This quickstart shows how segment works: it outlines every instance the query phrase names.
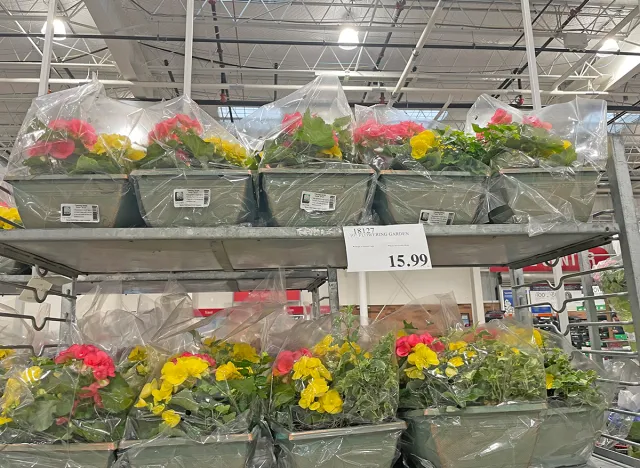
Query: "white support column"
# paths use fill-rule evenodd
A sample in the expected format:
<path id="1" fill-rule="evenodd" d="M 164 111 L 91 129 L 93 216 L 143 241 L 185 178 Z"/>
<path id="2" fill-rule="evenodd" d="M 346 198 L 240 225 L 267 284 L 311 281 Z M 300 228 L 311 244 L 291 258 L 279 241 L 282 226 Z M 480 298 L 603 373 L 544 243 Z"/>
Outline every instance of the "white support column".
<path id="1" fill-rule="evenodd" d="M 521 0 L 522 13 L 523 19 L 523 25 L 525 37 L 526 52 L 530 79 L 530 83 L 532 102 L 534 110 L 541 109 L 542 105 L 540 91 L 535 50 L 535 46 L 529 0 Z"/>
<path id="2" fill-rule="evenodd" d="M 44 45 L 42 58 L 38 91 L 38 95 L 41 96 L 47 94 L 48 90 L 50 70 L 51 68 L 51 57 L 54 32 L 54 27 L 53 23 L 55 18 L 56 6 L 56 0 L 49 0 L 45 33 Z"/>
<path id="3" fill-rule="evenodd" d="M 472 301 L 471 305 L 472 307 L 473 325 L 479 325 L 485 323 L 484 299 L 483 296 L 481 272 L 479 267 L 473 267 L 471 270 L 471 275 Z"/>
<path id="4" fill-rule="evenodd" d="M 367 280 L 367 276 L 366 272 L 359 272 L 358 275 L 359 295 L 360 325 L 364 327 L 369 325 L 368 306 L 368 297 Z"/>
<path id="5" fill-rule="evenodd" d="M 560 257 L 557 264 L 553 268 L 554 285 L 558 285 L 562 283 L 561 278 L 563 274 L 562 267 L 562 260 Z M 563 283 L 560 288 L 556 292 L 556 309 L 560 310 L 563 306 L 564 301 L 566 297 L 564 285 Z M 566 310 L 558 314 L 559 325 L 562 332 L 566 331 L 569 323 L 568 311 Z"/>
<path id="6" fill-rule="evenodd" d="M 192 68 L 193 50 L 194 19 L 194 0 L 186 0 L 187 2 L 185 38 L 184 76 L 184 83 L 183 92 L 187 97 L 191 97 Z"/>

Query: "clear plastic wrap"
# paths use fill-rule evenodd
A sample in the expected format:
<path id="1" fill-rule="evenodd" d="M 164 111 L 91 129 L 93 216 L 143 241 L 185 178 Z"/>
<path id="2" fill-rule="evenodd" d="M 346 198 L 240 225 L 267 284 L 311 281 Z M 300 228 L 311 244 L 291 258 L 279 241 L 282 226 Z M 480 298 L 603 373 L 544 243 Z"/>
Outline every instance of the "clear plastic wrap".
<path id="1" fill-rule="evenodd" d="M 394 420 L 397 408 L 398 394 L 397 363 L 393 352 L 394 332 L 379 336 L 375 329 L 359 328 L 356 323 L 358 318 L 348 309 L 336 317 L 329 316 L 311 321 L 301 321 L 295 324 L 273 364 L 268 416 L 279 452 L 278 461 L 280 466 L 300 468 L 317 466 L 328 467 L 351 465 L 390 468 L 396 458 L 396 443 L 405 424 Z"/>
<path id="2" fill-rule="evenodd" d="M 541 110 L 526 113 L 506 105 L 487 95 L 482 95 L 468 112 L 465 131 L 482 142 L 484 150 L 483 162 L 498 171 L 489 187 L 491 199 L 485 208 L 490 221 L 497 222 L 531 223 L 531 234 L 538 234 L 560 223 L 577 222 L 588 222 L 595 200 L 597 185 L 608 158 L 606 112 L 606 102 L 602 100 L 578 99 L 568 103 L 550 105 Z"/>
<path id="3" fill-rule="evenodd" d="M 370 216 L 376 176 L 373 170 L 354 155 L 353 140 L 353 116 L 346 97 L 337 77 L 321 76 L 286 97 L 264 106 L 238 123 L 239 136 L 249 149 L 260 154 L 259 184 L 260 190 L 260 210 L 269 225 L 310 227 L 368 223 Z"/>
<path id="4" fill-rule="evenodd" d="M 544 360 L 548 407 L 539 430 L 532 466 L 536 468 L 553 468 L 580 465 L 588 463 L 598 438 L 605 428 L 605 410 L 610 404 L 616 388 L 615 384 L 598 381 L 598 378 L 613 380 L 611 375 L 578 350 L 572 347 L 570 342 L 563 336 L 539 330 Z"/>
<path id="5" fill-rule="evenodd" d="M 388 224 L 422 223 L 427 224 L 470 224 L 474 222 L 485 197 L 485 184 L 491 170 L 481 162 L 482 144 L 464 132 L 442 127 L 433 121 L 414 122 L 403 111 L 382 105 L 377 105 L 370 107 L 356 106 L 356 127 L 354 133 L 354 142 L 358 158 L 367 162 L 380 171 L 374 207 L 382 222 Z"/>
<path id="6" fill-rule="evenodd" d="M 0 183 L 0 230 L 9 230 L 23 227 L 22 221 L 12 196 L 10 194 L 10 187 L 5 183 Z M 18 274 L 30 267 L 5 257 L 0 257 L 0 274 Z"/>
<path id="7" fill-rule="evenodd" d="M 263 405 L 268 393 L 268 377 L 273 359 L 263 351 L 266 336 L 282 314 L 286 314 L 286 297 L 280 289 L 265 290 L 265 286 L 277 288 L 278 281 L 270 278 L 253 295 L 254 301 L 219 312 L 218 326 L 214 327 L 211 318 L 182 322 L 173 327 L 174 338 L 183 336 L 179 346 L 173 348 L 158 372 L 150 376 L 128 418 L 125 440 L 120 445 L 117 467 L 138 468 L 181 468 L 187 466 L 197 468 L 242 468 L 246 466 L 265 467 L 272 466 L 273 456 L 268 436 L 260 422 Z M 192 310 L 192 305 L 188 295 L 173 291 L 171 300 L 165 302 L 164 308 Z"/>
<path id="8" fill-rule="evenodd" d="M 126 227 L 139 225 L 141 221 L 135 203 L 133 192 L 126 175 L 143 153 L 131 145 L 130 134 L 138 114 L 136 108 L 106 97 L 102 85 L 96 80 L 88 84 L 35 98 L 27 113 L 11 154 L 6 179 L 14 188 L 13 194 L 24 225 L 28 228 L 73 227 Z"/>
<path id="9" fill-rule="evenodd" d="M 206 227 L 252 223 L 256 215 L 257 206 L 250 169 L 258 168 L 254 157 L 239 141 L 187 96 L 182 96 L 144 109 L 134 131 L 136 143 L 145 148 L 146 155 L 136 163 L 137 170 L 130 175 L 135 186 L 141 213 L 147 225 L 151 227 L 184 226 Z"/>

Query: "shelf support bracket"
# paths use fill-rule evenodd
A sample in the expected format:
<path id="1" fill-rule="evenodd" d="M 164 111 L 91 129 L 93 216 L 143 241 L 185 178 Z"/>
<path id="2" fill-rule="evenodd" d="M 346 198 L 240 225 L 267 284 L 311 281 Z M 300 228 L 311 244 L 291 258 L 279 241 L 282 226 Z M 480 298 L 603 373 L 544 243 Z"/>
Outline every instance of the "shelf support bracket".
<path id="1" fill-rule="evenodd" d="M 339 294 L 338 285 L 337 272 L 336 268 L 329 267 L 327 270 L 328 276 L 328 293 L 330 305 L 330 310 L 332 315 L 339 313 Z"/>

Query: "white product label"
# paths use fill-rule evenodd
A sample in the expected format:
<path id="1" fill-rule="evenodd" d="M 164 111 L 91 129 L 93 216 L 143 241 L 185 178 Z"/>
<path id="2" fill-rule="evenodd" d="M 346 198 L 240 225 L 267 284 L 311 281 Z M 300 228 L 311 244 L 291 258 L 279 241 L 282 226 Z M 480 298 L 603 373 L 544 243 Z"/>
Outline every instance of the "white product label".
<path id="1" fill-rule="evenodd" d="M 36 277 L 30 279 L 26 285 L 36 290 L 24 289 L 19 296 L 19 299 L 26 302 L 30 302 L 37 303 L 39 298 L 40 301 L 44 300 L 48 291 L 52 288 L 52 284 L 46 280 L 42 278 L 34 278 Z"/>
<path id="2" fill-rule="evenodd" d="M 99 209 L 99 205 L 83 204 L 62 204 L 60 211 L 60 222 L 77 223 L 98 223 L 100 220 Z"/>
<path id="3" fill-rule="evenodd" d="M 348 264 L 347 271 L 351 272 L 370 271 L 399 271 L 432 269 L 432 264 L 429 249 L 423 226 L 419 224 L 408 224 L 404 225 L 382 226 L 347 226 L 343 228 Z"/>
<path id="4" fill-rule="evenodd" d="M 195 208 L 208 207 L 210 203 L 211 193 L 211 189 L 176 189 L 173 193 L 173 203 L 175 208 Z"/>
<path id="5" fill-rule="evenodd" d="M 452 225 L 454 221 L 455 216 L 454 212 L 443 211 L 425 210 L 421 210 L 419 219 L 419 223 L 423 224 L 432 225 Z"/>
<path id="6" fill-rule="evenodd" d="M 300 208 L 306 211 L 335 211 L 337 199 L 335 195 L 326 194 L 314 192 L 302 192 L 300 204 Z"/>

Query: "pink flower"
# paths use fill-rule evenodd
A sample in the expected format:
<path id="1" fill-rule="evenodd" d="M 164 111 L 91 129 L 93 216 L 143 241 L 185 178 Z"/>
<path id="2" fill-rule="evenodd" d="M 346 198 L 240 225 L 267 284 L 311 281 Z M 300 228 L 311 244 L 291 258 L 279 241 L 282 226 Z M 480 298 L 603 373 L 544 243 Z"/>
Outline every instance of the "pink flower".
<path id="1" fill-rule="evenodd" d="M 408 342 L 412 349 L 413 348 L 414 348 L 417 344 L 422 343 L 421 337 L 419 335 L 413 334 L 407 337 Z"/>
<path id="2" fill-rule="evenodd" d="M 420 124 L 416 123 L 412 121 L 406 121 L 400 123 L 406 126 L 406 131 L 410 134 L 407 136 L 413 136 L 418 134 L 425 130 L 424 126 Z"/>
<path id="3" fill-rule="evenodd" d="M 82 359 L 96 348 L 90 345 L 82 345 L 74 344 L 67 349 L 59 353 L 57 357 L 53 361 L 58 364 L 67 362 L 72 359 Z"/>
<path id="4" fill-rule="evenodd" d="M 411 345 L 409 344 L 408 337 L 404 336 L 405 337 L 401 337 L 396 340 L 396 355 L 400 357 L 404 357 L 408 355 L 411 351 Z"/>
<path id="5" fill-rule="evenodd" d="M 96 349 L 96 351 L 87 355 L 84 359 L 84 364 L 92 369 L 95 380 L 103 380 L 109 377 L 115 377 L 115 366 L 110 356 L 103 351 Z"/>
<path id="6" fill-rule="evenodd" d="M 523 124 L 532 126 L 536 128 L 542 128 L 548 131 L 552 129 L 552 124 L 547 122 L 541 121 L 538 117 L 532 116 L 527 116 L 523 118 Z"/>
<path id="7" fill-rule="evenodd" d="M 428 346 L 432 344 L 434 341 L 434 337 L 428 333 L 423 333 L 425 334 L 420 335 L 421 342 Z"/>
<path id="8" fill-rule="evenodd" d="M 497 109 L 495 113 L 489 122 L 490 125 L 497 125 L 508 124 L 512 123 L 513 119 L 511 114 L 504 109 Z"/>
<path id="9" fill-rule="evenodd" d="M 429 345 L 429 348 L 437 353 L 442 352 L 445 350 L 445 346 L 441 341 L 437 340 L 438 341 L 434 341 Z"/>
<path id="10" fill-rule="evenodd" d="M 332 133 L 332 135 L 333 139 L 336 145 L 338 145 L 339 144 L 339 140 L 338 136 L 334 130 Z"/>
<path id="11" fill-rule="evenodd" d="M 34 145 L 27 148 L 28 155 L 31 157 L 36 157 L 48 155 L 51 151 L 52 143 L 45 141 L 37 141 Z"/>
<path id="12" fill-rule="evenodd" d="M 68 139 L 70 140 L 52 142 L 51 147 L 49 153 L 53 158 L 58 159 L 67 159 L 75 150 L 76 146 L 73 140 Z"/>
<path id="13" fill-rule="evenodd" d="M 201 123 L 197 119 L 193 119 L 184 114 L 178 114 L 173 117 L 166 119 L 156 124 L 148 136 L 149 143 L 166 141 L 171 140 L 179 140 L 178 132 L 183 132 L 192 131 L 200 135 L 203 131 Z"/>
<path id="14" fill-rule="evenodd" d="M 299 359 L 303 356 L 312 357 L 312 355 L 311 351 L 306 348 L 300 348 L 302 349 L 293 352 L 293 357 L 294 361 L 300 360 Z"/>
<path id="15" fill-rule="evenodd" d="M 290 135 L 294 133 L 298 128 L 302 126 L 302 115 L 299 111 L 291 114 L 285 114 L 282 120 L 282 127 L 285 132 Z"/>
<path id="16" fill-rule="evenodd" d="M 72 119 L 68 120 L 58 119 L 50 122 L 48 126 L 52 130 L 67 133 L 67 135 L 76 140 L 80 140 L 85 146 L 90 147 L 94 145 L 97 141 L 97 135 L 94 127 L 87 122 L 79 119 Z"/>
<path id="17" fill-rule="evenodd" d="M 284 350 L 279 353 L 274 364 L 274 375 L 280 376 L 288 374 L 293 368 L 295 361 L 293 352 Z"/>
<path id="18" fill-rule="evenodd" d="M 98 391 L 103 386 L 98 382 L 94 382 L 88 386 L 84 387 L 83 386 L 81 390 L 85 392 L 79 392 L 78 395 L 79 398 L 93 398 L 94 402 L 96 406 L 102 408 L 103 406 L 102 400 L 100 395 Z"/>
<path id="19" fill-rule="evenodd" d="M 69 421 L 70 420 L 66 417 L 58 417 L 55 421 L 56 425 L 60 426 L 68 423 Z"/>

